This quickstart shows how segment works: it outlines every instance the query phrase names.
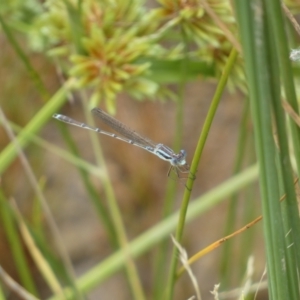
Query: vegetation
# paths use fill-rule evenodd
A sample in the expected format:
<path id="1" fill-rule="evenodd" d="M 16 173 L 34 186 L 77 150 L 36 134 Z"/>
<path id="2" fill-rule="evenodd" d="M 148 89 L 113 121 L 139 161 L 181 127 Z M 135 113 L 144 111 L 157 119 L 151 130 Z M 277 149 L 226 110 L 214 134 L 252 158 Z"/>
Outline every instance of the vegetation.
<path id="1" fill-rule="evenodd" d="M 0 173 L 3 181 L 0 187 L 0 221 L 11 251 L 19 285 L 15 283 L 3 266 L 5 262 L 1 256 L 0 276 L 1 280 L 0 299 L 6 299 L 9 291 L 25 299 L 44 298 L 30 266 L 33 262 L 49 289 L 47 299 L 82 299 L 106 280 L 122 270 L 127 281 L 130 299 L 176 299 L 175 286 L 180 286 L 179 276 L 187 272 L 196 298 L 201 299 L 201 284 L 192 270 L 193 263 L 220 245 L 222 250 L 219 275 L 220 286 L 216 286 L 213 292 L 215 299 L 223 299 L 225 291 L 233 288 L 233 284 L 241 289 L 232 291 L 232 298 L 257 299 L 257 291 L 264 287 L 263 283 L 255 285 L 261 278 L 252 275 L 240 276 L 251 269 L 248 259 L 255 240 L 244 231 L 262 219 L 267 275 L 259 274 L 267 281 L 269 299 L 299 299 L 300 230 L 299 215 L 296 191 L 298 186 L 297 179 L 300 168 L 299 111 L 295 85 L 298 79 L 297 59 L 299 55 L 296 48 L 289 56 L 300 32 L 293 16 L 299 9 L 298 1 L 260 0 L 220 0 L 158 0 L 154 8 L 140 0 L 84 0 L 50 0 L 43 2 L 32 0 L 22 1 L 17 0 L 0 3 L 0 20 L 2 27 L 2 38 L 14 52 L 16 64 L 26 70 L 38 101 L 22 100 L 22 88 L 13 86 L 14 96 L 8 101 L 1 101 L 0 119 L 5 133 L 10 139 L 0 152 Z M 134 238 L 129 240 L 125 218 L 116 189 L 95 133 L 90 135 L 91 147 L 96 162 L 92 164 L 85 159 L 65 125 L 56 124 L 68 148 L 67 152 L 36 136 L 69 99 L 79 99 L 88 124 L 93 124 L 89 112 L 92 107 L 103 106 L 111 114 L 117 113 L 119 96 L 125 94 L 138 101 L 155 100 L 166 102 L 172 100 L 176 108 L 174 149 L 178 151 L 182 144 L 185 97 L 187 83 L 213 78 L 217 83 L 186 178 L 182 187 L 184 191 L 179 210 L 173 210 L 181 180 L 168 180 L 165 196 L 159 195 L 163 217 L 157 223 Z M 44 191 L 51 184 L 42 177 L 37 179 L 40 168 L 34 164 L 38 146 L 76 166 L 83 187 L 106 234 L 111 247 L 110 255 L 79 276 L 75 275 L 74 267 L 61 234 L 49 205 L 52 196 Z M 203 194 L 190 198 L 195 187 L 197 170 L 225 88 L 243 93 L 244 111 L 241 115 L 240 131 L 236 156 L 231 178 Z M 188 223 L 200 217 L 230 196 L 224 237 L 189 259 L 185 251 L 184 232 Z M 14 167 L 17 157 L 24 170 L 24 176 L 32 192 L 32 198 L 23 210 L 19 203 L 27 200 L 17 193 Z M 138 269 L 137 259 L 155 248 L 154 268 L 151 288 L 146 289 L 141 274 L 147 274 L 146 270 Z M 250 214 L 257 178 L 259 183 L 262 218 Z M 232 232 L 239 228 L 245 237 L 238 256 L 234 255 L 234 244 L 229 241 Z M 131 187 L 138 197 L 157 198 L 144 184 Z M 18 69 L 6 67 L 2 81 L 11 87 Z M 241 224 L 237 209 L 240 201 L 244 201 L 246 214 Z M 47 65 L 47 70 L 37 67 L 35 55 Z M 56 91 L 51 76 L 56 72 L 60 82 Z M 103 191 L 99 192 L 92 176 L 101 182 Z M 20 123 L 27 123 L 21 128 L 12 122 L 14 118 Z M 249 124 L 253 125 L 253 142 L 249 133 Z M 62 192 L 58 191 L 56 196 L 64 201 Z M 194 120 L 198 128 L 202 125 L 199 120 Z M 135 175 L 142 178 L 142 172 L 136 171 Z M 54 242 L 50 246 L 47 233 Z M 255 147 L 256 159 L 251 150 Z M 296 61 L 293 69 L 291 59 Z M 211 290 L 216 282 L 211 282 Z M 180 268 L 179 259 L 184 267 Z"/>

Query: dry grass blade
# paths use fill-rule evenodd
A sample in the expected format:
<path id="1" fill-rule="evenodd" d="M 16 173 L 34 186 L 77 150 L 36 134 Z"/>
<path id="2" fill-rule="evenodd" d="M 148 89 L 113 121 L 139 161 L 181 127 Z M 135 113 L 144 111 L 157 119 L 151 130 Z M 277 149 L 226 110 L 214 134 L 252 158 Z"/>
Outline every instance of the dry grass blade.
<path id="1" fill-rule="evenodd" d="M 20 231 L 30 253 L 41 273 L 43 274 L 44 278 L 47 282 L 52 291 L 57 294 L 61 294 L 62 293 L 62 289 L 56 277 L 48 263 L 41 253 L 37 246 L 36 245 L 28 229 L 14 200 L 12 198 L 11 203 L 14 211 L 17 218 L 18 223 L 20 230 Z"/>
<path id="2" fill-rule="evenodd" d="M 219 290 L 220 284 L 218 284 L 214 285 L 214 287 L 213 291 L 211 291 L 211 293 L 214 297 L 214 300 L 219 300 Z"/>
<path id="3" fill-rule="evenodd" d="M 209 5 L 209 3 L 205 0 L 201 0 L 201 4 L 204 8 L 207 13 L 212 19 L 222 30 L 227 38 L 232 44 L 239 53 L 242 53 L 241 46 L 239 42 L 236 38 L 221 19 L 220 19 L 214 11 Z"/>
<path id="4" fill-rule="evenodd" d="M 282 7 L 284 12 L 287 17 L 291 22 L 294 28 L 300 37 L 300 27 L 297 21 L 292 14 L 285 4 L 282 1 Z"/>
<path id="5" fill-rule="evenodd" d="M 28 292 L 12 278 L 7 274 L 1 266 L 0 267 L 0 277 L 3 282 L 12 292 L 16 294 L 21 298 L 27 300 L 40 300 Z"/>
<path id="6" fill-rule="evenodd" d="M 230 239 L 235 236 L 245 231 L 257 223 L 262 219 L 262 215 L 261 215 L 243 227 L 233 233 L 222 238 L 211 244 L 207 247 L 197 253 L 189 259 L 187 263 L 190 265 L 197 261 L 199 259 L 203 256 L 222 245 L 222 244 Z M 182 275 L 186 268 L 183 266 L 178 270 L 177 275 L 178 277 Z M 283 195 L 280 199 L 280 201 L 283 201 L 286 197 L 286 195 Z M 294 184 L 296 184 L 299 179 L 299 178 L 294 179 Z"/>
<path id="7" fill-rule="evenodd" d="M 188 273 L 191 280 L 196 293 L 197 297 L 198 300 L 201 300 L 200 290 L 196 279 L 192 271 L 188 262 L 188 258 L 186 250 L 177 242 L 175 238 L 171 235 L 171 238 L 174 244 L 178 250 L 179 251 L 180 261 L 182 262 L 183 266 L 183 267 Z M 194 297 L 193 295 L 192 300 Z"/>
<path id="8" fill-rule="evenodd" d="M 282 105 L 284 109 L 295 122 L 300 128 L 300 117 L 294 110 L 290 104 L 286 101 L 282 101 Z"/>

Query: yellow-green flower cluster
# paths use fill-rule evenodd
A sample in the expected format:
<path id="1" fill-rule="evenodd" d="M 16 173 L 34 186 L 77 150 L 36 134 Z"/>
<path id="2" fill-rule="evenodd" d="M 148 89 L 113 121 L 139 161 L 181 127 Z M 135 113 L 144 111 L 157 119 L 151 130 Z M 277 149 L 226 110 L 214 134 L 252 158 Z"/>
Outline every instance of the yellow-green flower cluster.
<path id="1" fill-rule="evenodd" d="M 120 28 L 115 30 L 108 39 L 102 29 L 95 27 L 91 31 L 91 36 L 83 40 L 83 44 L 85 52 L 85 55 L 74 55 L 70 58 L 74 65 L 70 72 L 71 75 L 78 79 L 78 87 L 90 86 L 94 86 L 93 102 L 96 102 L 102 98 L 106 99 L 108 105 L 111 110 L 114 103 L 115 96 L 125 88 L 127 84 L 131 84 L 141 76 L 151 65 L 147 62 L 136 63 L 138 58 L 146 56 L 151 49 L 151 44 L 143 39 L 135 37 L 130 31 L 124 31 Z M 147 88 L 144 93 L 147 94 Z"/>
<path id="2" fill-rule="evenodd" d="M 146 7 L 144 0 L 46 0 L 43 5 L 37 0 L 29 0 L 30 6 L 35 8 L 31 14 L 30 21 L 24 29 L 32 28 L 29 35 L 35 50 L 44 51 L 56 57 L 62 71 L 70 76 L 79 88 L 89 87 L 92 95 L 92 101 L 95 106 L 100 99 L 106 99 L 109 110 L 113 110 L 115 97 L 122 91 L 129 93 L 138 99 L 160 99 L 173 96 L 171 90 L 166 88 L 163 83 L 177 82 L 183 77 L 171 75 L 180 72 L 171 67 L 166 67 L 171 60 L 184 63 L 185 59 L 194 60 L 207 63 L 214 66 L 215 76 L 218 77 L 222 71 L 232 47 L 239 49 L 238 35 L 230 0 L 157 0 L 159 6 L 155 8 Z M 238 59 L 228 81 L 230 88 L 238 87 L 245 91 L 245 77 L 243 71 L 242 59 Z M 284 0 L 285 4 L 294 12 L 299 11 L 300 5 L 298 0 Z M 12 4 L 8 1 L 6 5 L 8 10 Z M 19 21 L 18 26 L 22 24 L 18 18 L 13 17 Z M 188 73 L 186 78 L 191 78 Z M 169 74 L 171 79 L 166 78 Z"/>
<path id="3" fill-rule="evenodd" d="M 162 17 L 167 18 L 176 19 L 177 24 L 182 28 L 188 38 L 188 41 L 196 43 L 197 49 L 194 55 L 202 60 L 214 65 L 216 78 L 218 78 L 223 70 L 230 52 L 233 46 L 228 40 L 228 38 L 223 30 L 220 26 L 220 22 L 233 36 L 237 37 L 237 31 L 235 21 L 230 4 L 230 1 L 226 0 L 156 0 L 163 6 L 157 10 L 157 14 Z M 243 70 L 242 60 L 240 58 L 235 65 L 233 71 L 230 75 L 228 83 L 230 90 L 237 86 L 244 91 L 246 90 L 245 77 Z M 220 21 L 217 24 L 216 20 Z"/>
<path id="4" fill-rule="evenodd" d="M 52 48 L 48 53 L 53 56 L 62 58 L 59 62 L 72 78 L 76 78 L 76 86 L 80 88 L 88 86 L 92 88 L 92 101 L 95 106 L 100 99 L 105 98 L 109 110 L 113 112 L 115 96 L 123 90 L 130 92 L 140 98 L 147 96 L 152 98 L 160 89 L 158 84 L 145 78 L 150 64 L 145 57 L 165 52 L 162 47 L 158 47 L 153 34 L 157 31 L 158 21 L 152 20 L 152 13 L 145 15 L 145 10 L 139 0 L 122 0 L 117 1 L 105 0 L 100 1 L 94 0 L 86 0 L 81 2 L 81 6 L 78 6 L 79 0 L 48 0 L 45 4 L 46 12 L 36 20 L 40 33 Z M 70 58 L 71 68 L 65 64 L 65 58 Z"/>
<path id="5" fill-rule="evenodd" d="M 208 13 L 201 0 L 157 0 L 163 6 L 157 11 L 159 15 L 170 18 L 175 18 L 182 27 L 187 35 L 196 42 L 199 47 L 202 47 L 208 44 L 217 47 L 219 46 L 219 38 L 225 34 L 223 32 Z M 229 0 L 206 0 L 205 2 L 209 8 L 216 16 L 218 18 L 227 25 L 231 25 L 234 21 L 234 20 Z"/>
<path id="6" fill-rule="evenodd" d="M 225 66 L 230 53 L 233 46 L 225 37 L 219 39 L 219 47 L 208 46 L 206 47 L 200 48 L 197 51 L 197 56 L 202 57 L 202 59 L 210 64 L 214 64 L 215 76 L 216 78 L 220 78 Z M 234 91 L 237 86 L 243 93 L 247 93 L 247 87 L 242 57 L 240 55 L 236 61 L 234 66 L 228 78 L 227 84 L 230 91 Z"/>
<path id="7" fill-rule="evenodd" d="M 161 98 L 173 95 L 153 75 L 151 65 L 153 61 L 179 59 L 189 56 L 215 65 L 216 75 L 222 71 L 232 46 L 222 28 L 220 22 L 236 37 L 236 28 L 229 0 L 158 0 L 161 6 L 154 9 L 149 9 L 139 0 L 87 0 L 83 1 L 71 0 L 47 0 L 45 4 L 46 11 L 38 18 L 37 23 L 41 33 L 52 47 L 49 53 L 62 58 L 60 62 L 63 70 L 67 72 L 76 84 L 77 88 L 89 87 L 92 94 L 91 100 L 94 106 L 102 99 L 106 100 L 107 107 L 110 111 L 114 110 L 116 97 L 120 92 L 124 91 L 139 99 L 146 98 Z M 244 86 L 244 79 L 241 64 L 238 64 L 229 81 L 232 86 Z M 193 52 L 183 53 L 182 41 L 177 42 L 182 36 L 178 34 L 179 27 L 184 31 L 187 43 L 191 44 Z M 171 43 L 164 43 L 166 36 Z"/>

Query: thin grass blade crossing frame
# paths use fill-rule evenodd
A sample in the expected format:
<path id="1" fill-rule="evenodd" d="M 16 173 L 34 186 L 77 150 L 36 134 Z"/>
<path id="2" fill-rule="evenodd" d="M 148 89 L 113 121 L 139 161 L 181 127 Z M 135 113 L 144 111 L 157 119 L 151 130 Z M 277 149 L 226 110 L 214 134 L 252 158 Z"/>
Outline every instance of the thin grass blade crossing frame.
<path id="1" fill-rule="evenodd" d="M 90 130 L 101 134 L 106 135 L 141 148 L 155 155 L 161 159 L 169 162 L 171 165 L 168 176 L 173 168 L 174 168 L 178 176 L 178 171 L 184 173 L 189 173 L 189 166 L 186 162 L 186 151 L 182 150 L 177 154 L 170 148 L 160 143 L 156 144 L 149 139 L 143 137 L 114 118 L 102 110 L 98 108 L 93 108 L 92 111 L 95 116 L 101 120 L 110 127 L 123 136 L 121 136 L 99 129 L 101 128 L 92 127 L 84 123 L 75 120 L 71 118 L 64 115 L 58 114 L 54 114 L 53 118 L 68 124 Z"/>

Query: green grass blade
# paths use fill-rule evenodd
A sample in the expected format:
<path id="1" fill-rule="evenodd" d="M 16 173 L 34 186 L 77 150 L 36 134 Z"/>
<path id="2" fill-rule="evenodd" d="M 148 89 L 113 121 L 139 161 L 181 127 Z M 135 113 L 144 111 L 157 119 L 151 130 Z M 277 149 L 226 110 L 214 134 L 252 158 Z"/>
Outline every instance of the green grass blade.
<path id="1" fill-rule="evenodd" d="M 23 248 L 21 240 L 14 222 L 13 214 L 3 193 L 0 189 L 0 210 L 3 227 L 4 227 L 10 244 L 13 258 L 15 260 L 16 264 L 15 263 L 22 284 L 25 289 L 34 295 L 38 295 L 37 289 L 30 271 Z"/>
<path id="2" fill-rule="evenodd" d="M 120 250 L 121 251 L 116 252 L 83 275 L 78 281 L 78 286 L 81 291 L 88 292 L 107 279 L 124 266 L 126 261 L 126 257 L 129 253 L 133 257 L 137 257 L 143 254 L 147 251 L 155 246 L 156 244 L 169 237 L 176 227 L 178 221 L 179 213 L 176 212 L 161 222 L 157 224 L 134 240 L 128 245 L 127 254 Z M 185 221 L 190 222 L 214 207 L 233 194 L 247 186 L 257 179 L 258 173 L 258 169 L 257 164 L 232 177 L 215 188 L 191 202 Z M 48 298 L 48 300 L 64 300 L 59 295 Z M 67 288 L 65 295 L 69 295 L 67 299 L 72 299 L 72 291 Z"/>
<path id="3" fill-rule="evenodd" d="M 35 70 L 30 61 L 26 55 L 23 51 L 21 47 L 17 42 L 12 33 L 9 27 L 5 22 L 0 13 L 0 22 L 8 40 L 20 59 L 23 63 L 30 75 L 32 79 L 43 98 L 45 100 L 49 98 L 49 94 L 38 72 Z"/>
<path id="4" fill-rule="evenodd" d="M 28 135 L 32 135 L 37 133 L 49 120 L 52 117 L 53 113 L 57 112 L 60 107 L 65 103 L 68 90 L 67 85 L 66 85 L 60 89 L 40 110 L 30 121 L 26 126 L 20 133 L 17 138 L 17 140 L 20 146 L 23 147 L 27 145 L 29 141 Z M 0 154 L 0 174 L 3 174 L 5 171 L 16 157 L 18 152 L 13 142 L 11 142 Z"/>
<path id="5" fill-rule="evenodd" d="M 281 210 L 278 200 L 280 195 L 279 190 L 279 177 L 275 162 L 276 160 L 277 152 L 272 134 L 272 99 L 280 99 L 280 95 L 278 71 L 276 68 L 276 52 L 273 39 L 274 35 L 274 29 L 270 21 L 266 16 L 267 4 L 265 6 L 263 1 L 257 1 L 253 4 L 248 1 L 235 1 L 237 18 L 238 20 L 245 61 L 245 65 L 250 97 L 251 110 L 254 126 L 254 134 L 257 154 L 260 170 L 260 187 L 263 215 L 264 235 L 265 239 L 269 285 L 269 291 L 271 299 L 291 299 L 291 290 L 287 288 L 288 284 L 286 273 L 286 269 L 281 267 L 284 260 L 286 263 L 286 249 Z"/>
<path id="6" fill-rule="evenodd" d="M 238 54 L 234 48 L 229 57 L 223 73 L 218 84 L 217 88 L 208 113 L 205 121 L 203 127 L 197 146 L 190 170 L 190 174 L 196 174 L 197 169 L 208 134 L 213 120 L 218 106 L 223 92 L 225 88 L 228 77 L 233 67 Z M 191 192 L 193 187 L 194 179 L 191 175 L 187 181 L 182 203 L 180 213 L 175 239 L 180 243 L 182 236 L 185 223 L 186 214 L 189 203 Z M 173 248 L 172 258 L 168 284 L 167 289 L 167 294 L 166 299 L 171 300 L 173 297 L 173 293 L 176 274 L 176 270 L 178 257 L 177 255 L 178 251 L 176 248 Z"/>

